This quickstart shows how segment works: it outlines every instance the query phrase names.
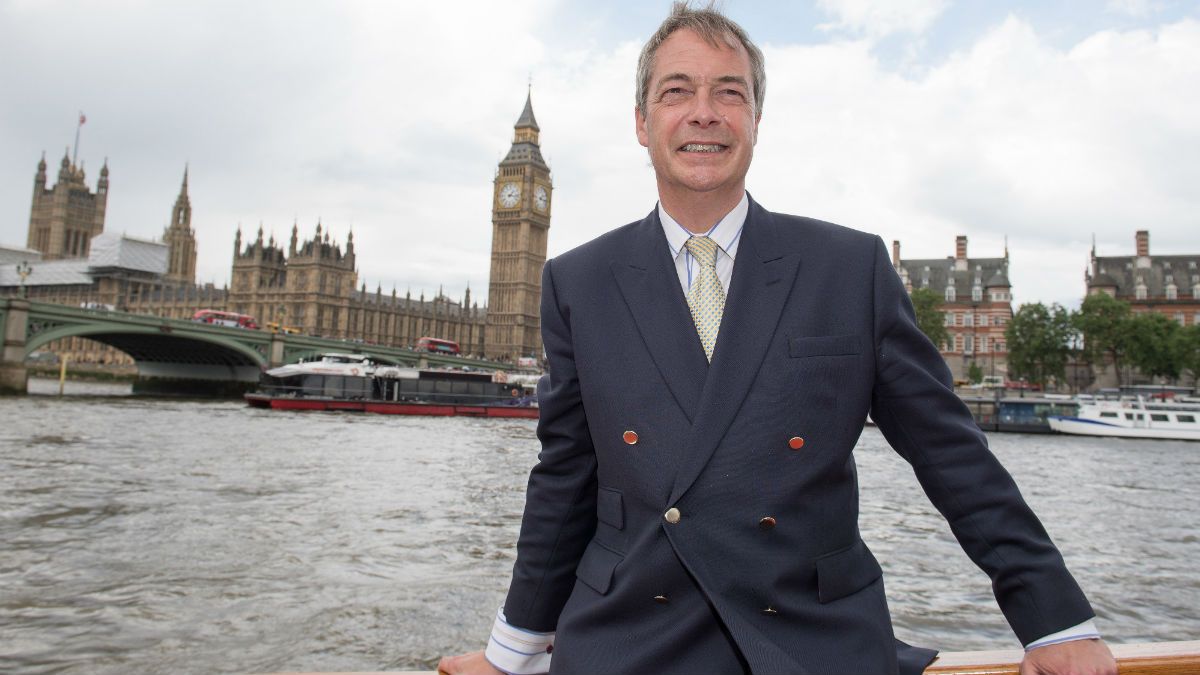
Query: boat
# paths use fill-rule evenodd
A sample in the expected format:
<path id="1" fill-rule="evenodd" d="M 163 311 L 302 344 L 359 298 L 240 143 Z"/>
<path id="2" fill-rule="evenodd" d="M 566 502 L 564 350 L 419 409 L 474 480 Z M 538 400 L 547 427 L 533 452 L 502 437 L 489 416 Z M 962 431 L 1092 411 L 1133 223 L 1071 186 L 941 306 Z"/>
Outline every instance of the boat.
<path id="1" fill-rule="evenodd" d="M 1173 400 L 1169 398 L 1148 401 L 1142 395 L 1135 398 L 1101 399 L 1080 398 L 1078 413 L 1073 416 L 1052 416 L 1047 419 L 1053 431 L 1069 434 L 1149 439 L 1193 440 L 1200 441 L 1200 400 L 1190 399 Z"/>
<path id="2" fill-rule="evenodd" d="M 257 391 L 244 394 L 244 398 L 251 407 L 286 410 L 350 411 L 397 415 L 458 416 L 505 418 L 537 418 L 536 384 L 525 380 L 509 382 L 505 372 L 418 368 L 379 364 L 364 355 L 329 353 L 314 359 L 269 370 L 263 374 Z"/>
<path id="3" fill-rule="evenodd" d="M 1053 433 L 1047 419 L 1052 416 L 1075 415 L 1079 403 L 1065 395 L 1045 394 L 1036 396 L 964 396 L 960 397 L 971 412 L 980 429 L 986 432 Z"/>

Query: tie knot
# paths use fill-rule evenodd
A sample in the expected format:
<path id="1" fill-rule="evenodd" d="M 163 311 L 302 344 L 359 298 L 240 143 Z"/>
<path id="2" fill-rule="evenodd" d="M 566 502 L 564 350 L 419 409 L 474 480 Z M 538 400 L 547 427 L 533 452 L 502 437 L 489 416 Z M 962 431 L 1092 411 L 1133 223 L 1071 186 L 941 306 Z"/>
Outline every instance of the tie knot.
<path id="1" fill-rule="evenodd" d="M 718 246 L 715 241 L 705 236 L 694 236 L 685 241 L 685 246 L 688 250 L 702 267 L 715 267 Z"/>

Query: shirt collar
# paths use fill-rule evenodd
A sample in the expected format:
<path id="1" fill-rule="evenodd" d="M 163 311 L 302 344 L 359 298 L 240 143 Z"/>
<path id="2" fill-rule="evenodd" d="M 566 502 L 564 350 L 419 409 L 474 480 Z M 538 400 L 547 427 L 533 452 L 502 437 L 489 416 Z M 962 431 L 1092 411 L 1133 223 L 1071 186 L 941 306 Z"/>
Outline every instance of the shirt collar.
<path id="1" fill-rule="evenodd" d="M 748 194 L 744 192 L 740 202 L 704 235 L 714 240 L 723 252 L 731 258 L 735 260 L 740 237 L 749 209 Z M 668 214 L 659 201 L 657 208 L 663 230 L 674 258 L 678 257 L 686 242 L 693 235 Z"/>

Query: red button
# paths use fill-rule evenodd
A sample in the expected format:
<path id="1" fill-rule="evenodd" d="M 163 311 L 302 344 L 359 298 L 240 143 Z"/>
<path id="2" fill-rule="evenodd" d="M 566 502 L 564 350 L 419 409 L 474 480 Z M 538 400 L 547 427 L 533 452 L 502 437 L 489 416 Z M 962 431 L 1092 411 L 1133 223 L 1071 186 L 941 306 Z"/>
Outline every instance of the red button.
<path id="1" fill-rule="evenodd" d="M 623 437 L 624 442 L 630 445 L 633 445 L 637 443 L 639 438 L 637 432 L 630 430 L 624 432 Z"/>
<path id="2" fill-rule="evenodd" d="M 798 437 L 792 437 L 788 442 L 789 447 L 794 450 L 799 450 L 804 446 L 805 442 L 804 438 Z"/>

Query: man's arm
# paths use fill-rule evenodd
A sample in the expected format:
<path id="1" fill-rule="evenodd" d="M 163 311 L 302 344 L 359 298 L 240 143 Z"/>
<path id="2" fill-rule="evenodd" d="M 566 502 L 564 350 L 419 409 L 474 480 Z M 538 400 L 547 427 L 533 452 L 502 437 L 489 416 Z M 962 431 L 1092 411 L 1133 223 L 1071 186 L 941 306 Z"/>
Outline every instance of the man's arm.
<path id="1" fill-rule="evenodd" d="M 596 529 L 596 460 L 582 400 L 570 327 L 570 308 L 558 298 L 550 260 L 543 267 L 541 308 L 542 336 L 548 360 L 548 372 L 538 382 L 539 423 L 537 432 L 542 448 L 537 462 L 530 475 L 512 580 L 503 609 L 498 614 L 486 651 L 443 659 L 444 671 L 452 673 L 490 673 L 498 667 L 504 672 L 521 673 L 547 672 L 559 615 L 573 588 L 577 564 Z"/>
<path id="2" fill-rule="evenodd" d="M 917 327 L 911 304 L 881 240 L 875 239 L 875 327 L 876 379 L 870 415 L 896 452 L 909 462 L 927 496 L 945 518 L 967 555 L 989 575 L 998 604 L 1022 644 L 1028 644 L 1093 619 L 1094 613 L 1038 519 L 1022 498 L 1014 481 L 987 448 L 987 440 L 954 390 L 949 370 L 939 352 Z M 1103 644 L 1093 639 L 1032 649 L 1027 658 L 1040 662 L 1045 655 L 1088 650 L 1082 644 Z"/>

